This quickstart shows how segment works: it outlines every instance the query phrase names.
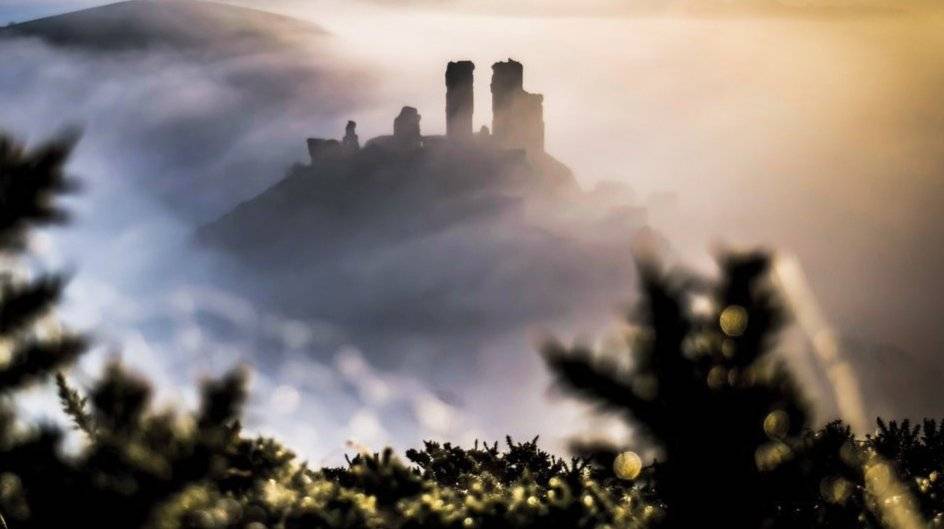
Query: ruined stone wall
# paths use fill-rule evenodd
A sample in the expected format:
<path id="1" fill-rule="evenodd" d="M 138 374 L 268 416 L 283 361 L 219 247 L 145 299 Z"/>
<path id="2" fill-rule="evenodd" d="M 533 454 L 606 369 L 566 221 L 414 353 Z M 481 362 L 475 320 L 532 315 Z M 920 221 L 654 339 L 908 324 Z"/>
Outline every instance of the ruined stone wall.
<path id="1" fill-rule="evenodd" d="M 341 144 L 336 140 L 332 139 L 314 138 L 310 138 L 306 140 L 311 162 L 313 164 L 319 161 L 336 157 L 342 154 Z"/>
<path id="2" fill-rule="evenodd" d="M 307 138 L 307 145 L 312 165 L 320 161 L 343 157 L 356 153 L 360 148 L 358 135 L 356 133 L 356 123 L 353 121 L 348 121 L 345 130 L 345 134 L 341 141 L 335 139 L 315 138 Z"/>

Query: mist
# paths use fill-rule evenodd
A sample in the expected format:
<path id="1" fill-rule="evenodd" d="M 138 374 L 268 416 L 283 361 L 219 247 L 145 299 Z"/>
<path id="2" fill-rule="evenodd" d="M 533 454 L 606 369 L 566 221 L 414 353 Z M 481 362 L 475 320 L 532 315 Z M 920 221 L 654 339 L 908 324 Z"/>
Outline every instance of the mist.
<path id="1" fill-rule="evenodd" d="M 348 440 L 375 448 L 387 442 L 402 447 L 424 436 L 456 440 L 545 433 L 549 447 L 559 451 L 573 432 L 610 428 L 587 417 L 585 409 L 548 400 L 548 380 L 535 349 L 536 339 L 553 332 L 566 338 L 604 335 L 634 298 L 629 279 L 608 312 L 596 304 L 597 325 L 551 320 L 462 342 L 475 365 L 467 382 L 433 385 L 389 366 L 378 368 L 344 330 L 324 321 L 301 320 L 259 307 L 233 293 L 202 286 L 205 279 L 226 269 L 221 257 L 188 246 L 194 228 L 278 181 L 291 163 L 303 160 L 305 136 L 337 136 L 348 118 L 357 120 L 362 138 L 388 133 L 395 112 L 406 103 L 421 110 L 424 134 L 444 131 L 443 64 L 458 58 L 476 61 L 476 126 L 490 123 L 489 64 L 512 56 L 525 64 L 525 89 L 544 93 L 548 151 L 570 166 L 584 189 L 611 182 L 632 188 L 625 202 L 647 208 L 646 222 L 668 242 L 667 260 L 711 271 L 711 251 L 721 244 L 737 247 L 761 245 L 797 259 L 819 304 L 839 336 L 865 390 L 867 415 L 940 415 L 937 354 L 944 342 L 934 316 L 942 310 L 940 270 L 944 269 L 940 204 L 944 197 L 941 93 L 944 69 L 940 14 L 808 17 L 761 16 L 701 17 L 670 15 L 638 17 L 544 16 L 354 7 L 327 12 L 302 2 L 278 2 L 264 6 L 307 19 L 329 31 L 332 43 L 278 59 L 258 57 L 208 65 L 155 49 L 106 59 L 84 51 L 57 49 L 32 39 L 3 44 L 17 74 L 1 78 L 0 93 L 11 102 L 0 111 L 0 125 L 36 140 L 72 122 L 86 128 L 73 167 L 87 182 L 72 225 L 35 245 L 49 266 L 67 265 L 77 270 L 65 319 L 102 336 L 98 353 L 81 368 L 90 376 L 119 349 L 124 360 L 154 376 L 167 398 L 194 401 L 181 387 L 240 362 L 269 366 L 255 375 L 251 428 L 278 434 L 312 458 L 336 458 Z M 171 284 L 151 284 L 155 271 L 184 268 Z M 797 363 L 810 343 L 801 336 L 787 343 Z M 243 69 L 265 64 L 248 83 L 231 82 Z M 816 370 L 807 365 L 809 390 L 823 392 Z M 820 411 L 825 420 L 838 409 L 826 399 Z M 423 341 L 403 344 L 421 350 Z"/>
<path id="2" fill-rule="evenodd" d="M 779 16 L 598 18 L 588 17 L 518 17 L 405 12 L 400 18 L 354 19 L 336 30 L 343 35 L 382 34 L 389 45 L 380 50 L 366 45 L 356 50 L 359 57 L 400 72 L 387 78 L 405 81 L 402 88 L 385 85 L 395 99 L 410 86 L 433 87 L 434 65 L 447 57 L 467 57 L 489 65 L 490 59 L 513 56 L 526 63 L 525 85 L 545 93 L 549 151 L 573 168 L 584 186 L 611 179 L 632 186 L 640 203 L 648 205 L 649 221 L 671 244 L 675 261 L 710 271 L 712 253 L 719 245 L 769 248 L 798 259 L 822 308 L 842 339 L 866 390 L 867 415 L 919 416 L 940 414 L 937 353 L 944 343 L 935 315 L 941 311 L 939 272 L 942 268 L 940 203 L 944 189 L 939 173 L 944 157 L 939 140 L 943 114 L 939 101 L 944 63 L 939 29 L 940 10 L 878 16 L 784 17 Z M 440 94 L 427 92 L 417 106 L 436 109 L 443 105 Z M 488 98 L 488 86 L 479 71 L 478 99 Z M 488 112 L 477 111 L 476 123 L 488 123 Z"/>
<path id="3" fill-rule="evenodd" d="M 583 413 L 578 405 L 558 406 L 555 415 L 535 414 L 521 421 L 521 410 L 545 409 L 545 381 L 535 348 L 539 334 L 530 327 L 540 320 L 550 327 L 560 311 L 583 311 L 584 286 L 616 292 L 598 278 L 582 276 L 576 296 L 565 289 L 544 294 L 548 281 L 535 278 L 516 286 L 501 275 L 527 279 L 527 248 L 491 277 L 478 266 L 440 280 L 473 279 L 487 286 L 471 303 L 491 321 L 457 337 L 446 337 L 459 322 L 418 333 L 344 326 L 297 313 L 291 315 L 226 288 L 254 282 L 224 257 L 195 243 L 196 228 L 278 181 L 302 155 L 306 136 L 333 135 L 346 118 L 377 115 L 375 130 L 389 129 L 392 116 L 387 95 L 369 64 L 347 61 L 323 32 L 315 30 L 302 47 L 246 54 L 231 52 L 246 47 L 241 41 L 192 45 L 190 38 L 168 39 L 183 45 L 168 47 L 162 35 L 124 41 L 119 52 L 84 44 L 82 34 L 57 43 L 17 36 L 2 43 L 15 73 L 0 89 L 12 104 L 5 107 L 0 123 L 33 143 L 75 123 L 84 131 L 70 167 L 84 187 L 70 202 L 74 221 L 65 229 L 47 231 L 31 242 L 41 268 L 75 270 L 61 316 L 66 323 L 93 336 L 97 347 L 72 374 L 87 386 L 108 361 L 118 359 L 155 381 L 161 402 L 195 403 L 194 382 L 243 364 L 253 369 L 253 399 L 246 422 L 251 431 L 282 436 L 305 456 L 335 464 L 344 450 L 392 445 L 402 449 L 414 445 L 417 438 L 452 440 L 496 439 L 508 434 L 527 439 L 566 417 L 575 430 Z M 418 250 L 428 254 L 436 245 L 418 238 L 384 249 L 372 302 L 391 309 L 449 268 L 447 262 L 425 278 L 406 275 L 400 285 L 384 285 L 383 276 Z M 493 260 L 517 238 L 503 235 L 503 224 L 460 223 L 446 236 L 474 242 Z M 616 279 L 629 287 L 629 234 L 612 227 L 609 242 L 616 247 L 598 261 L 618 259 L 626 273 Z M 58 415 L 49 388 L 38 388 L 26 404 L 51 420 Z M 323 288 L 311 293 L 329 305 L 351 305 L 350 292 Z M 439 308 L 468 306 L 470 301 L 440 286 Z M 418 364 L 439 356 L 447 360 L 433 369 L 436 379 L 411 374 Z M 521 298 L 520 307 L 507 314 L 501 288 L 513 288 Z M 483 412 L 508 399 L 519 404 L 491 417 Z M 589 233 L 594 222 L 569 213 L 580 233 Z M 562 451 L 566 433 L 548 435 L 548 445 Z M 622 305 L 615 303 L 596 306 L 608 316 Z M 586 211 L 605 218 L 610 205 Z M 457 249 L 475 258 L 475 252 L 459 243 Z M 512 387 L 502 382 L 509 375 L 519 380 Z M 367 341 L 366 351 L 351 344 Z M 372 362 L 387 356 L 379 369 Z M 577 263 L 572 250 L 566 260 Z"/>

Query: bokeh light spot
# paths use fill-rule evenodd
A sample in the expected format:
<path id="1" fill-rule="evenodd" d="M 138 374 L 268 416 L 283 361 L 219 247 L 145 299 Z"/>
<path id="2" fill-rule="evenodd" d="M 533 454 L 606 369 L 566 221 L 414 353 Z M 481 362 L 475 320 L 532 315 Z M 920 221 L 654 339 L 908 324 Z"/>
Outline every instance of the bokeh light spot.
<path id="1" fill-rule="evenodd" d="M 765 433 L 772 439 L 781 439 L 786 436 L 789 431 L 790 423 L 789 415 L 784 410 L 774 410 L 767 415 L 763 425 Z"/>
<path id="2" fill-rule="evenodd" d="M 743 335 L 748 323 L 748 313 L 744 308 L 738 305 L 732 305 L 725 308 L 720 315 L 719 320 L 720 327 L 725 334 L 731 337 L 737 337 Z"/>
<path id="3" fill-rule="evenodd" d="M 641 472 L 642 468 L 642 461 L 638 454 L 632 451 L 626 451 L 619 454 L 615 459 L 613 465 L 614 472 L 618 478 L 626 480 L 632 480 L 637 478 Z"/>

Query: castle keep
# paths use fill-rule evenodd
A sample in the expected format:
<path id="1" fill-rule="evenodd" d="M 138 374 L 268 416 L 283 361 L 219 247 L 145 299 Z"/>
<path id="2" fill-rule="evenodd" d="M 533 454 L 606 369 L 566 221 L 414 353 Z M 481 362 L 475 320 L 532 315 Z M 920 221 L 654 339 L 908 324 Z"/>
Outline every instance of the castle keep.
<path id="1" fill-rule="evenodd" d="M 462 139 L 470 139 L 473 134 L 474 93 L 474 64 L 470 61 L 448 62 L 445 76 L 446 82 L 446 113 L 447 137 Z"/>
<path id="2" fill-rule="evenodd" d="M 422 136 L 420 124 L 421 117 L 416 108 L 405 105 L 394 121 L 393 134 L 374 138 L 365 143 L 365 148 L 378 147 L 402 152 L 432 147 L 443 142 L 456 143 L 473 142 L 501 149 L 523 151 L 529 158 L 544 154 L 544 140 L 543 95 L 526 92 L 523 87 L 523 65 L 511 59 L 493 64 L 491 85 L 492 101 L 492 129 L 483 126 L 477 134 L 473 131 L 474 99 L 474 63 L 470 61 L 454 61 L 448 63 L 445 74 L 446 94 L 446 136 Z M 358 152 L 360 148 L 355 122 L 349 120 L 343 140 L 312 138 L 307 141 L 312 162 L 346 156 Z"/>
<path id="3" fill-rule="evenodd" d="M 532 152 L 544 152 L 543 95 L 526 92 L 523 88 L 523 65 L 518 62 L 510 59 L 506 62 L 499 62 L 492 65 L 493 73 L 491 85 L 493 120 L 492 132 L 498 144 L 507 148 L 517 148 Z"/>

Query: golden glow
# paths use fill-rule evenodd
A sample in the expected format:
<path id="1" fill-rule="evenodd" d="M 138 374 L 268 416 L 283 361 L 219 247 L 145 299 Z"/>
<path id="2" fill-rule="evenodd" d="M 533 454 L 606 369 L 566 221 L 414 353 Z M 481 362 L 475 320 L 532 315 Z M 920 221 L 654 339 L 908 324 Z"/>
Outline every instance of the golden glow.
<path id="1" fill-rule="evenodd" d="M 710 388 L 716 390 L 721 388 L 726 384 L 727 378 L 727 370 L 721 366 L 714 366 L 709 372 L 707 378 L 707 383 Z"/>
<path id="2" fill-rule="evenodd" d="M 841 415 L 858 433 L 866 431 L 870 422 L 866 417 L 862 394 L 858 377 L 852 367 L 846 360 L 836 335 L 819 306 L 798 260 L 793 257 L 780 255 L 774 266 L 775 277 L 786 297 L 789 305 L 796 317 L 799 325 L 811 340 L 815 354 L 811 359 L 823 369 L 831 383 L 835 400 Z"/>
<path id="3" fill-rule="evenodd" d="M 782 439 L 789 433 L 790 421 L 788 414 L 782 410 L 774 410 L 767 415 L 763 425 L 765 433 L 772 439 Z"/>
<path id="4" fill-rule="evenodd" d="M 377 104 L 360 109 L 355 116 L 364 138 L 389 131 L 391 117 L 404 102 L 420 108 L 424 132 L 443 133 L 442 62 L 461 56 L 477 63 L 475 127 L 490 124 L 488 69 L 491 62 L 513 56 L 526 64 L 526 88 L 545 93 L 548 151 L 572 167 L 581 184 L 590 187 L 602 179 L 628 182 L 640 196 L 671 192 L 673 199 L 647 212 L 654 228 L 672 242 L 686 262 L 705 261 L 704 250 L 710 240 L 795 247 L 811 270 L 827 271 L 828 277 L 816 277 L 818 294 L 834 313 L 856 312 L 857 323 L 891 342 L 921 334 L 899 333 L 897 321 L 906 320 L 909 328 L 934 328 L 933 312 L 912 308 L 895 278 L 914 264 L 874 250 L 876 241 L 912 254 L 939 223 L 929 212 L 939 188 L 931 168 L 940 166 L 939 142 L 928 116 L 939 116 L 940 68 L 944 40 L 940 15 L 927 16 L 796 18 L 760 15 L 714 18 L 673 16 L 647 17 L 506 17 L 448 9 L 421 12 L 386 1 L 390 9 L 378 11 L 374 4 L 356 13 L 319 7 L 301 0 L 284 0 L 299 7 L 292 13 L 322 24 L 336 35 L 341 63 L 370 64 L 378 85 Z M 871 412 L 863 414 L 848 365 L 829 372 L 843 417 L 859 434 L 868 431 Z M 829 356 L 836 350 L 828 334 L 816 344 L 818 354 Z M 693 302 L 696 313 L 711 308 L 704 298 Z M 411 6 L 447 5 L 440 2 L 410 2 Z M 744 200 L 744 189 L 750 189 L 753 200 Z M 804 326 L 813 338 L 820 329 Z"/>
<path id="5" fill-rule="evenodd" d="M 640 475 L 642 468 L 642 461 L 638 454 L 632 451 L 626 451 L 619 454 L 615 459 L 613 465 L 614 474 L 621 479 L 628 480 L 634 480 Z"/>
<path id="6" fill-rule="evenodd" d="M 792 452 L 786 444 L 778 441 L 774 441 L 760 446 L 755 452 L 755 463 L 758 469 L 762 471 L 767 471 L 772 470 L 792 457 Z"/>
<path id="7" fill-rule="evenodd" d="M 914 500 L 910 495 L 906 487 L 899 481 L 890 465 L 875 455 L 866 465 L 864 473 L 866 490 L 869 500 L 868 504 L 871 510 L 891 529 L 920 529 L 928 526 L 922 519 Z"/>
<path id="8" fill-rule="evenodd" d="M 720 315 L 719 320 L 720 327 L 725 334 L 731 337 L 737 337 L 742 335 L 746 330 L 748 323 L 748 313 L 743 307 L 736 305 L 732 305 L 725 308 Z"/>
<path id="9" fill-rule="evenodd" d="M 831 503 L 842 504 L 846 501 L 853 491 L 854 487 L 848 480 L 840 477 L 834 477 L 830 478 L 825 478 L 820 485 L 820 491 L 823 499 Z"/>
<path id="10" fill-rule="evenodd" d="M 14 345 L 13 341 L 5 338 L 0 338 L 0 368 L 6 368 L 12 360 L 13 355 Z"/>

